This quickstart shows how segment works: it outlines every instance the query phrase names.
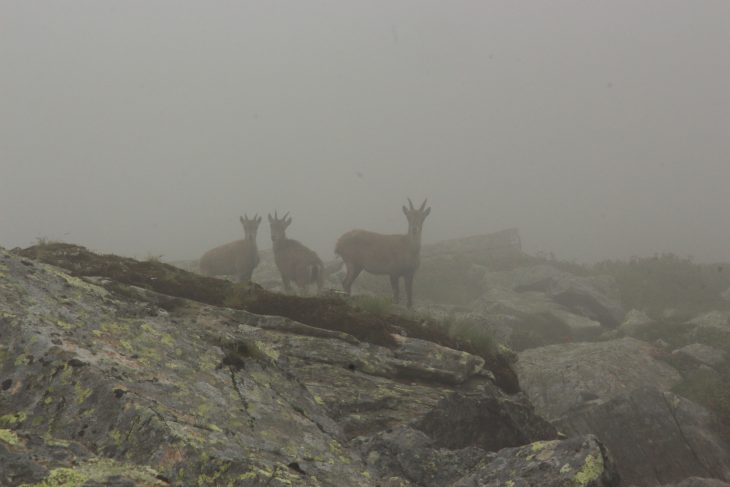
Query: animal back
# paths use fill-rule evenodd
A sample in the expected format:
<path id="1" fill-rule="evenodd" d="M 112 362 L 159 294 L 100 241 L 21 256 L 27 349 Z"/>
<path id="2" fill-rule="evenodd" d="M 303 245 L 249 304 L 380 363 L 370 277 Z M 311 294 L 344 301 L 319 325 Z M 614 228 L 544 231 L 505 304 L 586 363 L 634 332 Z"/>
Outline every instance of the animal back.
<path id="1" fill-rule="evenodd" d="M 242 257 L 246 255 L 249 248 L 249 243 L 244 240 L 237 240 L 210 250 L 201 257 L 200 264 L 200 269 L 201 273 L 208 276 L 227 275 L 233 275 L 237 273 Z"/>

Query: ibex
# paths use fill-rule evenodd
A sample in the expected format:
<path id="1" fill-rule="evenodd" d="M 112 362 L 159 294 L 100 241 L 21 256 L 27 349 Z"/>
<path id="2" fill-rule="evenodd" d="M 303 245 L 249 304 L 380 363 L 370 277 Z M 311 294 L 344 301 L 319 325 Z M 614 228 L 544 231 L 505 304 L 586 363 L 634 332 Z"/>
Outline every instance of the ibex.
<path id="1" fill-rule="evenodd" d="M 286 292 L 291 292 L 291 282 L 295 282 L 302 292 L 306 292 L 307 286 L 314 282 L 317 286 L 318 292 L 322 292 L 324 277 L 324 268 L 323 263 L 316 253 L 297 241 L 286 237 L 286 229 L 292 221 L 287 212 L 280 220 L 276 211 L 274 217 L 268 214 L 275 262 L 280 273 L 284 287 Z"/>
<path id="2" fill-rule="evenodd" d="M 408 309 L 412 308 L 412 288 L 414 275 L 420 263 L 421 234 L 424 220 L 430 213 L 431 208 L 426 208 L 426 199 L 417 210 L 408 198 L 410 208 L 402 207 L 408 221 L 408 233 L 404 235 L 387 235 L 361 230 L 353 230 L 342 235 L 337 241 L 335 253 L 343 259 L 346 267 L 346 275 L 343 281 L 343 286 L 346 293 L 350 295 L 352 284 L 363 270 L 376 275 L 389 275 L 395 303 L 399 302 L 399 278 L 404 277 Z"/>
<path id="3" fill-rule="evenodd" d="M 215 248 L 205 253 L 200 260 L 199 268 L 202 274 L 208 276 L 235 275 L 239 282 L 250 282 L 254 270 L 260 261 L 256 241 L 258 228 L 262 219 L 256 214 L 251 220 L 245 215 L 239 218 L 244 230 L 245 238 Z"/>

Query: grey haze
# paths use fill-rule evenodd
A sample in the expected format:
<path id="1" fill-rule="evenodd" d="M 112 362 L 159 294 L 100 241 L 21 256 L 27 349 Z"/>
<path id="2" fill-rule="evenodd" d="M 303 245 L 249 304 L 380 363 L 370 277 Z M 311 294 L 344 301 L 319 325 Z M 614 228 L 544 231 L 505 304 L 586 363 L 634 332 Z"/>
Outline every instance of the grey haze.
<path id="1" fill-rule="evenodd" d="M 355 227 L 381 232 L 405 232 L 406 221 L 400 209 L 408 196 L 419 202 L 426 196 L 434 211 L 424 227 L 424 242 L 519 227 L 528 251 L 552 251 L 560 257 L 585 261 L 669 251 L 707 261 L 730 261 L 730 3 L 725 0 L 499 1 L 97 1 L 5 1 L 0 1 L 0 246 L 30 245 L 38 237 L 65 240 L 99 250 L 137 256 L 161 253 L 165 259 L 197 258 L 207 249 L 243 236 L 238 215 L 290 211 L 294 221 L 287 233 L 331 259 L 337 236 Z M 259 247 L 270 247 L 267 225 L 261 225 Z"/>

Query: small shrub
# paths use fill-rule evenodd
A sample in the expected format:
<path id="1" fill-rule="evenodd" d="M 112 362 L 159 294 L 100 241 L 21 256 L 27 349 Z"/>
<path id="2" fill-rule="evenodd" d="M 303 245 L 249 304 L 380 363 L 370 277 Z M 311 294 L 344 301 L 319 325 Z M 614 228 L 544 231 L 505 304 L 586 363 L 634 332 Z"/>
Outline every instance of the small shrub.
<path id="1" fill-rule="evenodd" d="M 359 295 L 351 298 L 353 304 L 360 309 L 368 313 L 376 315 L 386 315 L 392 312 L 394 307 L 391 299 L 381 296 L 363 295 Z"/>
<path id="2" fill-rule="evenodd" d="M 481 356 L 492 356 L 498 353 L 496 343 L 493 335 L 493 331 L 480 319 L 466 315 L 449 317 L 444 323 L 448 334 L 452 339 Z"/>

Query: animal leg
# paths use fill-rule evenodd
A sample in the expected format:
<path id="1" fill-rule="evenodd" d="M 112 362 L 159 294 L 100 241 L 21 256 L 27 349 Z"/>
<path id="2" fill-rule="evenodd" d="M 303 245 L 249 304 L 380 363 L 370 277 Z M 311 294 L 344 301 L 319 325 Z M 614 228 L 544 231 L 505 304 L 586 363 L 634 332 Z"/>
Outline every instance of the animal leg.
<path id="1" fill-rule="evenodd" d="M 252 271 L 242 271 L 238 276 L 238 282 L 241 283 L 250 283 L 251 281 L 252 275 Z"/>
<path id="2" fill-rule="evenodd" d="M 308 294 L 308 284 L 305 282 L 301 282 L 297 281 L 296 283 L 298 292 L 296 293 L 300 296 L 307 296 Z"/>
<path id="3" fill-rule="evenodd" d="M 351 287 L 356 278 L 358 277 L 363 268 L 354 264 L 346 263 L 347 273 L 343 281 L 343 287 L 346 293 L 349 295 L 351 294 Z"/>
<path id="4" fill-rule="evenodd" d="M 393 302 L 396 304 L 400 303 L 399 302 L 399 280 L 400 276 L 396 275 L 390 275 L 390 281 L 393 293 Z"/>
<path id="5" fill-rule="evenodd" d="M 404 275 L 405 286 L 407 298 L 407 308 L 412 309 L 413 302 L 412 297 L 413 285 L 414 273 L 411 272 Z"/>
<path id="6" fill-rule="evenodd" d="M 282 276 L 282 280 L 285 292 L 286 293 L 291 295 L 292 289 L 290 282 L 290 279 L 287 277 Z"/>
<path id="7" fill-rule="evenodd" d="M 316 285 L 316 290 L 317 288 L 316 294 L 318 295 L 322 294 L 323 287 L 324 283 L 324 269 L 322 265 L 315 265 L 313 269 L 314 277 L 314 281 Z"/>

